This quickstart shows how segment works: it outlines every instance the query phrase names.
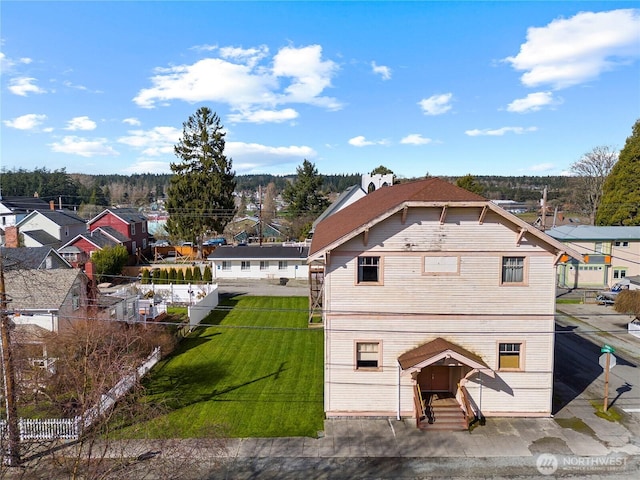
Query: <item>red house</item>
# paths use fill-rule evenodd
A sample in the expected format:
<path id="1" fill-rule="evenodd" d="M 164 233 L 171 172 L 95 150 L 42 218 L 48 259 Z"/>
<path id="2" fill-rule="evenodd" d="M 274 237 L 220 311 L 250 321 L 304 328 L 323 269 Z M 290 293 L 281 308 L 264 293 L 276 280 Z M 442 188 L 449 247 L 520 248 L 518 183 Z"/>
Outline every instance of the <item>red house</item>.
<path id="1" fill-rule="evenodd" d="M 141 256 L 146 256 L 150 254 L 149 236 L 147 226 L 147 220 L 145 216 L 134 209 L 124 208 L 112 208 L 103 211 L 88 222 L 88 232 L 79 235 L 61 247 L 59 251 L 71 264 L 83 263 L 91 255 L 93 251 L 120 244 L 126 247 L 130 257 L 130 264 L 136 264 Z"/>

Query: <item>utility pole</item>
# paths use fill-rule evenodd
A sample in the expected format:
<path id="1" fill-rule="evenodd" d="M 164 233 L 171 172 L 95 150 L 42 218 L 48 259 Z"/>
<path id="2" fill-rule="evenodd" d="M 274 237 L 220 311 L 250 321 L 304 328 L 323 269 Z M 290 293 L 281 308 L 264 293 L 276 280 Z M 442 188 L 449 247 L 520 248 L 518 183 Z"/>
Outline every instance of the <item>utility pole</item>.
<path id="1" fill-rule="evenodd" d="M 547 187 L 545 186 L 543 191 L 543 195 L 541 209 L 541 230 L 544 231 L 546 230 L 546 223 L 547 201 Z"/>
<path id="2" fill-rule="evenodd" d="M 1 340 L 0 344 L 2 360 L 2 368 L 4 383 L 4 389 L 6 409 L 8 441 L 5 458 L 5 464 L 11 467 L 17 467 L 20 463 L 20 437 L 17 413 L 16 395 L 15 388 L 15 373 L 13 365 L 13 360 L 10 336 L 10 322 L 7 312 L 7 302 L 5 286 L 3 260 L 1 253 L 0 256 L 0 332 Z"/>
<path id="3" fill-rule="evenodd" d="M 258 218 L 258 223 L 259 241 L 259 245 L 262 246 L 262 239 L 263 235 L 262 226 L 262 190 L 261 185 L 259 185 L 259 189 L 258 210 L 259 213 Z"/>

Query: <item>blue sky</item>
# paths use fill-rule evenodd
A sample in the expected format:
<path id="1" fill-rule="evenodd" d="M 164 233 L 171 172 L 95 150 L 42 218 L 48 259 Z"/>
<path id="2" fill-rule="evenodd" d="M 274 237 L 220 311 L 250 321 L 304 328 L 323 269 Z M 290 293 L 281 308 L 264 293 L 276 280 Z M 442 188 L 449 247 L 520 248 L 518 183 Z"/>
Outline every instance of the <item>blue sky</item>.
<path id="1" fill-rule="evenodd" d="M 218 112 L 227 133 L 226 151 L 237 174 L 291 174 L 307 158 L 322 174 L 365 173 L 382 164 L 403 178 L 430 175 L 557 175 L 567 173 L 570 165 L 595 146 L 606 145 L 621 149 L 636 119 L 640 118 L 640 10 L 637 2 L 248 2 L 91 1 L 0 1 L 0 148 L 2 169 L 65 168 L 68 173 L 168 173 L 184 121 L 202 105 Z"/>

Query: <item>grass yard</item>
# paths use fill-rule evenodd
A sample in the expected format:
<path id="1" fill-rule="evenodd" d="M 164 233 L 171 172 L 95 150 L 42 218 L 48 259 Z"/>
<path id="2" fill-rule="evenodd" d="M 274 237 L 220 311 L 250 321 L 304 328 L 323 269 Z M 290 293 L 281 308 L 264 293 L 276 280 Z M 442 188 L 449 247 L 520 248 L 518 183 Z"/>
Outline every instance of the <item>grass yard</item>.
<path id="1" fill-rule="evenodd" d="M 137 427 L 156 437 L 162 437 L 168 434 L 184 438 L 202 436 L 203 428 L 209 423 L 221 424 L 227 437 L 315 436 L 323 428 L 323 333 L 321 329 L 308 329 L 308 297 L 254 297 L 248 296 L 224 301 L 205 321 L 207 325 L 199 328 L 182 341 L 171 356 L 156 366 L 145 380 L 146 393 L 143 401 L 153 404 L 165 404 L 169 410 L 165 417 Z M 136 436 L 132 428 L 127 435 Z"/>

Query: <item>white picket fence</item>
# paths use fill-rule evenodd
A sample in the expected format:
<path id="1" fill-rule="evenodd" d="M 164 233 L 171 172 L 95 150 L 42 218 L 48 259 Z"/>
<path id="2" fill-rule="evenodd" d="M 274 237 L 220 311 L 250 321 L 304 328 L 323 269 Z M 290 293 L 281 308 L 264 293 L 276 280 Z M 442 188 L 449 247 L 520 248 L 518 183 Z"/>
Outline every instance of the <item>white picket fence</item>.
<path id="1" fill-rule="evenodd" d="M 108 392 L 102 395 L 99 404 L 91 408 L 82 416 L 66 419 L 30 419 L 20 418 L 18 424 L 21 441 L 28 440 L 52 440 L 56 439 L 77 440 L 83 430 L 88 428 L 103 415 L 123 396 L 134 386 L 138 379 L 144 376 L 161 358 L 160 347 L 156 347 L 151 354 L 135 372 L 123 378 Z M 3 442 L 8 432 L 5 420 L 0 420 L 0 437 Z"/>

